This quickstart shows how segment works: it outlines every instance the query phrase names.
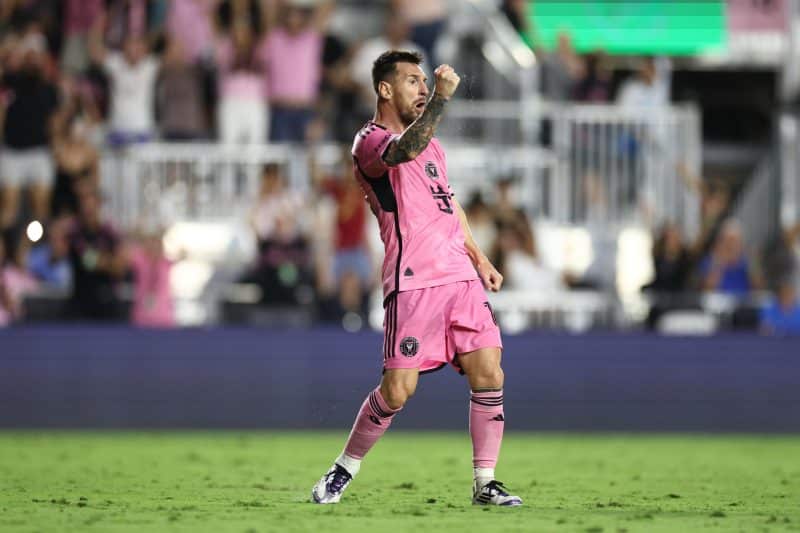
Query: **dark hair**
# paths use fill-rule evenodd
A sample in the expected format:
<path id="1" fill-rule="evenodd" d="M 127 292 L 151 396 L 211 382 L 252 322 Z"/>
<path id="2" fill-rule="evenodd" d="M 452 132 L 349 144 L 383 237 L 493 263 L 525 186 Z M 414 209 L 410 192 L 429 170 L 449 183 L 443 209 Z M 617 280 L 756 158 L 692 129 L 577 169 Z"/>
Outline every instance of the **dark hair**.
<path id="1" fill-rule="evenodd" d="M 396 63 L 410 63 L 418 65 L 422 63 L 423 59 L 422 55 L 417 52 L 394 50 L 390 50 L 380 55 L 373 64 L 372 72 L 373 86 L 377 95 L 378 91 L 378 86 L 381 81 L 388 81 L 389 77 L 396 74 Z"/>

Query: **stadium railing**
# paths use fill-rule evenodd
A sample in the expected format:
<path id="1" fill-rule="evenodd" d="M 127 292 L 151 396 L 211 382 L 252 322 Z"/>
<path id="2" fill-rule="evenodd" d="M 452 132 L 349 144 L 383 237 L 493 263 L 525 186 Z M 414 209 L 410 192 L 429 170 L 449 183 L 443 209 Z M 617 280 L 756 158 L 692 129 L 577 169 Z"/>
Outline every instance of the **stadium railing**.
<path id="1" fill-rule="evenodd" d="M 779 155 L 780 159 L 780 222 L 785 229 L 800 223 L 800 160 L 800 121 L 797 115 L 786 113 L 781 116 L 779 121 L 780 145 Z"/>
<path id="2" fill-rule="evenodd" d="M 533 218 L 564 226 L 604 225 L 613 229 L 632 224 L 649 228 L 665 219 L 680 222 L 688 236 L 695 234 L 699 218 L 699 197 L 676 174 L 681 162 L 693 173 L 699 170 L 701 144 L 698 113 L 692 107 L 668 107 L 658 111 L 624 110 L 612 105 L 584 105 L 542 106 L 537 120 L 550 126 L 550 142 L 526 144 L 519 104 L 513 102 L 485 101 L 478 104 L 470 101 L 452 104 L 441 138 L 448 154 L 448 175 L 462 200 L 474 189 L 491 190 L 497 177 L 513 175 L 519 178 L 516 188 L 518 202 Z M 304 191 L 311 187 L 311 155 L 319 166 L 335 167 L 341 155 L 341 148 L 334 145 L 307 147 L 288 145 L 231 146 L 220 144 L 181 144 L 149 143 L 103 154 L 102 173 L 107 212 L 114 223 L 123 230 L 134 230 L 144 226 L 166 228 L 181 222 L 215 223 L 238 228 L 227 235 L 247 229 L 246 219 L 257 197 L 262 165 L 277 162 L 284 170 L 292 189 Z M 561 298 L 551 298 L 548 306 L 559 316 L 576 316 Z M 530 299 L 527 309 L 534 322 L 551 320 L 550 315 L 539 315 L 542 306 L 538 299 Z M 606 323 L 608 314 L 595 312 L 596 304 L 586 304 L 583 315 L 593 317 L 592 323 Z M 505 138 L 486 137 L 491 131 L 506 131 Z M 224 251 L 225 244 L 215 247 Z"/>
<path id="3" fill-rule="evenodd" d="M 519 202 L 531 215 L 566 224 L 676 221 L 683 224 L 686 235 L 695 235 L 699 225 L 699 197 L 678 175 L 678 166 L 683 164 L 690 173 L 699 174 L 701 144 L 699 115 L 693 107 L 670 107 L 659 110 L 624 110 L 614 105 L 543 105 L 540 119 L 549 125 L 551 142 L 527 144 L 522 131 L 519 105 L 512 101 L 453 102 L 441 137 L 448 154 L 449 177 L 463 195 L 473 188 L 490 189 L 497 177 L 512 175 L 520 178 Z M 145 219 L 166 223 L 176 220 L 219 220 L 237 216 L 251 206 L 258 188 L 260 166 L 272 162 L 283 166 L 292 188 L 307 190 L 310 185 L 309 159 L 312 150 L 290 145 L 229 146 L 220 144 L 175 144 L 154 143 L 135 146 L 120 152 L 107 152 L 103 161 L 104 190 L 117 223 L 128 228 Z M 341 152 L 330 145 L 312 149 L 324 164 L 332 164 Z M 491 131 L 506 131 L 504 139 L 490 136 Z"/>

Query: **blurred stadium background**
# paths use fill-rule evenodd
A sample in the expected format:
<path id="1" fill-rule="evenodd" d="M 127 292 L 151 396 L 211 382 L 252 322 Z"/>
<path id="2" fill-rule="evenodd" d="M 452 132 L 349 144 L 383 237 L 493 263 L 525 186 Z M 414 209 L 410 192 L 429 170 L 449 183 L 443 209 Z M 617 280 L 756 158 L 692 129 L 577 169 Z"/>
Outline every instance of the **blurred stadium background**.
<path id="1" fill-rule="evenodd" d="M 596 429 L 800 431 L 800 304 L 800 186 L 798 100 L 800 93 L 800 3 L 790 0 L 705 0 L 701 2 L 513 0 L 338 1 L 304 0 L 8 0 L 0 4 L 3 134 L 0 156 L 0 325 L 0 427 L 347 427 L 353 402 L 378 377 L 382 312 L 377 276 L 382 253 L 376 227 L 353 180 L 349 147 L 355 130 L 370 116 L 374 98 L 369 74 L 372 60 L 387 47 L 420 49 L 431 66 L 446 61 L 462 74 L 462 85 L 441 127 L 451 180 L 480 244 L 506 277 L 505 288 L 490 298 L 507 338 L 506 362 L 520 429 Z M 434 377 L 442 386 L 419 394 L 442 400 L 400 427 L 461 427 L 460 382 Z M 278 397 L 297 404 L 291 411 L 271 412 L 260 407 Z"/>
<path id="2" fill-rule="evenodd" d="M 507 531 L 583 531 L 796 530 L 800 417 L 800 113 L 800 3 L 796 0 L 594 0 L 2 0 L 0 4 L 0 231 L 0 529 L 7 531 L 208 531 L 429 530 L 438 511 L 437 532 L 475 527 Z M 380 376 L 382 302 L 376 280 L 382 253 L 376 226 L 352 177 L 349 144 L 374 105 L 369 72 L 374 57 L 391 47 L 421 49 L 429 66 L 449 62 L 463 79 L 440 128 L 451 180 L 479 243 L 505 276 L 506 284 L 491 300 L 504 333 L 508 431 L 500 469 L 531 504 L 498 525 L 496 513 L 468 513 L 469 463 L 465 383 L 447 370 L 427 378 L 338 511 L 299 505 L 340 444 L 362 397 Z M 138 429 L 247 429 L 267 432 L 149 433 Z M 569 431 L 561 437 L 520 431 Z"/>

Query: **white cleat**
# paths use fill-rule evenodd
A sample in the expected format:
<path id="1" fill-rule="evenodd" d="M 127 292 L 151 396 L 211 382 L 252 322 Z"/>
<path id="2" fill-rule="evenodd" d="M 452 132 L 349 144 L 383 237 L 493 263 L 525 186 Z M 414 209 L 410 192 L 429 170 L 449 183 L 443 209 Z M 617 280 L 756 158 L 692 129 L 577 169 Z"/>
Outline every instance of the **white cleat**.
<path id="1" fill-rule="evenodd" d="M 344 491 L 352 480 L 352 475 L 344 468 L 338 464 L 334 464 L 331 468 L 315 485 L 312 489 L 312 502 L 319 504 L 331 504 L 339 502 Z"/>
<path id="2" fill-rule="evenodd" d="M 508 494 L 501 481 L 494 480 L 479 488 L 476 481 L 474 485 L 473 498 L 472 502 L 475 505 L 520 506 L 524 503 L 520 497 Z"/>

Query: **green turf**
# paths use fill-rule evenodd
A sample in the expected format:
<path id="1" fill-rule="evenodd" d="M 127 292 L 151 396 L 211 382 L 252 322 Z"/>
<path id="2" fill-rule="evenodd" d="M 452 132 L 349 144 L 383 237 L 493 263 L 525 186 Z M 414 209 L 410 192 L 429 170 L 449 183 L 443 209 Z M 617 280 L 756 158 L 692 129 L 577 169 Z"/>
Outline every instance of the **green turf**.
<path id="1" fill-rule="evenodd" d="M 205 531 L 214 532 L 315 531 L 351 532 L 496 531 L 671 532 L 694 531 L 800 531 L 800 437 L 721 436 L 717 437 L 594 435 L 507 434 L 498 476 L 525 499 L 525 507 L 504 509 L 470 506 L 470 444 L 466 434 L 391 433 L 375 448 L 339 506 L 319 506 L 307 503 L 311 486 L 329 465 L 344 440 L 342 433 L 0 433 L 0 532 L 112 532 Z"/>

